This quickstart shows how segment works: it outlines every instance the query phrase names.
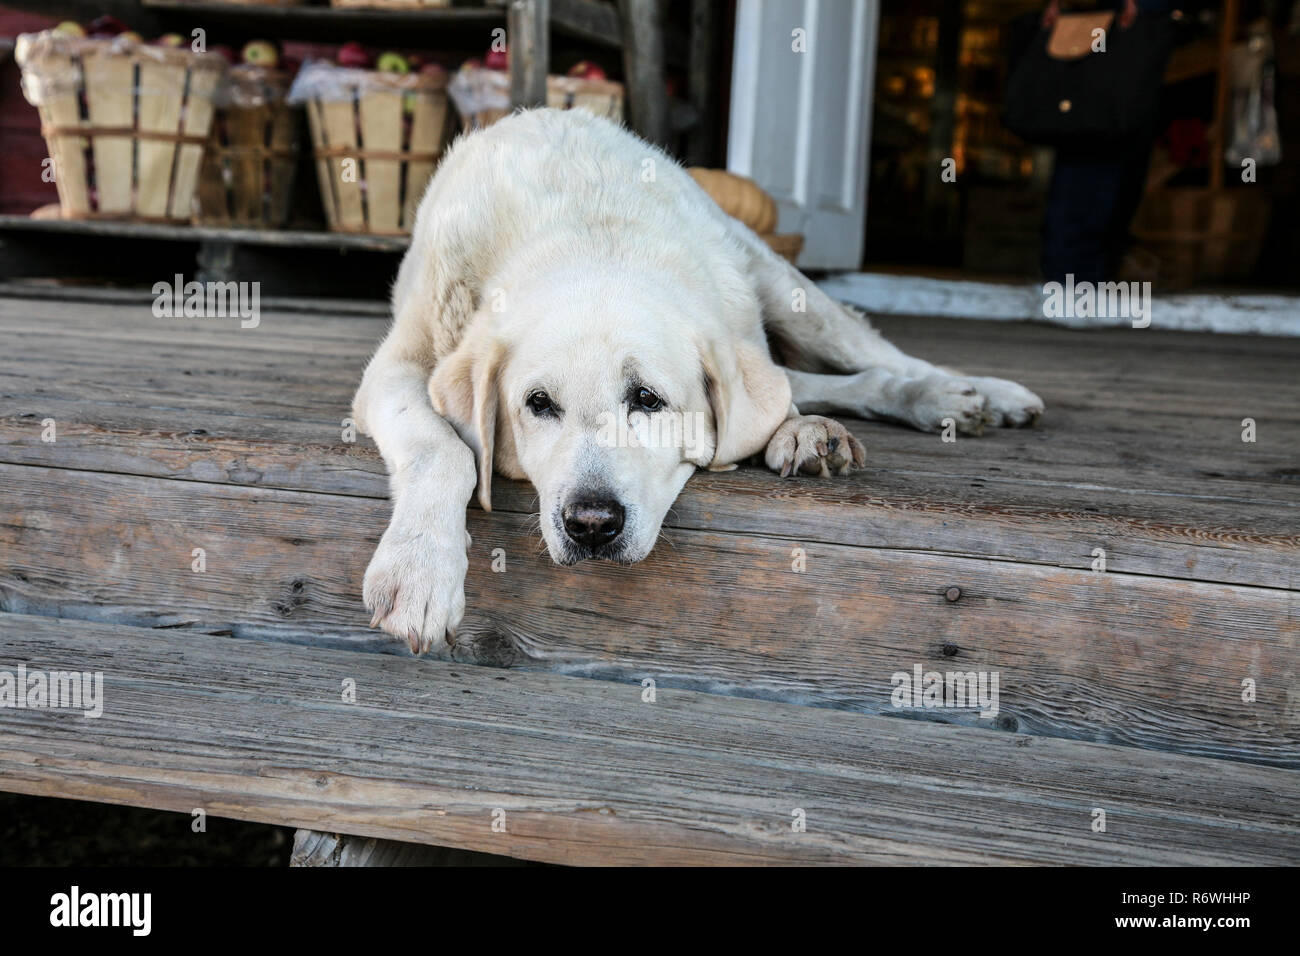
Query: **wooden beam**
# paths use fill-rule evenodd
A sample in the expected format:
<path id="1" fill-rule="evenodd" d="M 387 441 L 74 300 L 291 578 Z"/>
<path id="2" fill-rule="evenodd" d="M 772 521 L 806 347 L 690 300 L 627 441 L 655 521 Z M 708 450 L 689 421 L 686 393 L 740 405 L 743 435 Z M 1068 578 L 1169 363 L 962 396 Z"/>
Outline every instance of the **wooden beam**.
<path id="1" fill-rule="evenodd" d="M 621 0 L 619 7 L 622 29 L 625 79 L 631 126 L 642 137 L 659 146 L 668 146 L 671 134 L 665 78 L 663 0 Z"/>
<path id="2" fill-rule="evenodd" d="M 1187 865 L 1291 864 L 1300 852 L 1294 809 L 1296 772 L 1062 740 L 1041 739 L 660 688 L 650 702 L 642 685 L 376 656 L 81 622 L 0 616 L 0 658 L 6 669 L 102 673 L 103 713 L 97 719 L 50 708 L 0 708 L 0 788 L 13 792 L 127 804 L 464 849 L 556 863 L 1037 863 Z"/>
<path id="3" fill-rule="evenodd" d="M 511 104 L 517 108 L 544 106 L 547 100 L 547 78 L 549 67 L 549 36 L 550 0 L 510 0 L 508 11 L 508 31 L 510 62 Z"/>
<path id="4" fill-rule="evenodd" d="M 718 52 L 719 10 L 717 0 L 691 0 L 691 27 L 689 39 L 689 98 L 695 113 L 695 122 L 688 134 L 684 160 L 687 165 L 713 167 L 720 165 L 720 98 L 718 90 L 719 59 Z"/>
<path id="5" fill-rule="evenodd" d="M 1213 117 L 1210 129 L 1209 185 L 1212 192 L 1223 189 L 1225 174 L 1225 155 L 1230 136 L 1228 114 L 1230 103 L 1232 80 L 1232 47 L 1235 35 L 1238 12 L 1238 0 L 1222 0 L 1219 14 L 1220 18 L 1218 39 L 1217 68 Z"/>

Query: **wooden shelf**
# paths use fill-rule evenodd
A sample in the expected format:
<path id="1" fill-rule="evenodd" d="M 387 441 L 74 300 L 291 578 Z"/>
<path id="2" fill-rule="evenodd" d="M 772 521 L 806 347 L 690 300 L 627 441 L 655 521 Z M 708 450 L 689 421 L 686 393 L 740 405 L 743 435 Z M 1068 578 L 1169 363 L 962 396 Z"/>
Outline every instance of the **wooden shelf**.
<path id="1" fill-rule="evenodd" d="M 406 237 L 396 237 L 339 233 L 309 230 L 261 230 L 139 223 L 129 221 L 41 219 L 15 215 L 0 215 L 0 235 L 9 232 L 31 232 L 114 238 L 301 248 L 307 249 L 350 250 L 402 253 L 410 243 Z"/>
<path id="2" fill-rule="evenodd" d="M 114 15 L 147 33 L 190 30 L 197 20 L 201 25 L 223 29 L 240 36 L 336 42 L 356 41 L 408 45 L 466 42 L 486 46 L 486 31 L 506 24 L 507 14 L 505 6 L 459 6 L 405 10 L 335 8 L 327 6 L 265 6 L 179 0 L 101 0 L 95 5 L 82 0 L 7 0 L 6 6 L 69 19 L 89 19 L 101 12 Z M 613 48 L 621 47 L 620 23 L 614 4 L 597 0 L 551 0 L 550 24 L 558 33 Z"/>

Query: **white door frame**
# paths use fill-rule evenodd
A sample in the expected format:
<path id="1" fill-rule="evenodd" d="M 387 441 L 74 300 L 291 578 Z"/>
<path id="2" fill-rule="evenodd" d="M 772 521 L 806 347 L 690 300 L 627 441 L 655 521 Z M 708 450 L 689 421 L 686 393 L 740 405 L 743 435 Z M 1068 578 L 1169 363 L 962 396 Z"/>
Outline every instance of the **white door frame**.
<path id="1" fill-rule="evenodd" d="M 872 100 L 880 0 L 737 0 L 727 164 L 728 170 L 752 178 L 776 197 L 780 213 L 778 231 L 804 233 L 806 243 L 798 264 L 806 268 L 857 269 L 864 248 Z M 847 29 L 849 54 L 842 73 L 818 61 L 819 30 L 841 31 Z M 827 175 L 825 162 L 813 162 L 818 148 L 831 148 L 815 128 L 828 122 L 842 122 L 839 160 L 829 164 L 839 175 Z M 791 115 L 790 136 L 784 140 L 760 131 L 762 113 L 782 109 Z M 795 54 L 793 30 L 805 30 L 806 52 Z M 770 170 L 783 164 L 790 173 L 777 178 Z"/>

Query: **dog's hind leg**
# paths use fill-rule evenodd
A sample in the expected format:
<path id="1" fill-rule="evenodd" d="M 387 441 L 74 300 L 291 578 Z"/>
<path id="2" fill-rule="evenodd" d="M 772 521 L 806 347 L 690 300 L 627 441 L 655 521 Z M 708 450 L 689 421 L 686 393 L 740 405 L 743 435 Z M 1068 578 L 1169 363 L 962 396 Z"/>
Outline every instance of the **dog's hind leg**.
<path id="1" fill-rule="evenodd" d="M 785 370 L 792 389 L 792 400 L 801 413 L 845 414 L 863 419 L 881 419 L 903 423 L 924 431 L 941 431 L 950 420 L 958 431 L 965 434 L 978 434 L 992 420 L 986 397 L 971 381 L 938 372 L 915 380 L 880 367 L 852 374 L 834 375 Z"/>
<path id="2" fill-rule="evenodd" d="M 744 243 L 749 254 L 749 272 L 762 305 L 764 324 L 780 346 L 783 362 L 790 367 L 795 404 L 806 411 L 821 408 L 864 417 L 890 419 L 929 431 L 939 430 L 950 417 L 961 432 L 978 434 L 985 424 L 1015 426 L 1033 424 L 1043 412 L 1043 401 L 1026 388 L 1005 379 L 967 376 L 908 355 L 884 339 L 861 312 L 837 302 L 750 232 Z M 827 372 L 854 373 L 845 375 L 812 374 Z"/>
<path id="3" fill-rule="evenodd" d="M 429 361 L 406 340 L 400 324 L 391 331 L 367 367 L 352 407 L 359 427 L 373 437 L 389 471 L 394 511 L 365 574 L 364 601 L 373 614 L 372 624 L 408 642 L 414 654 L 444 643 L 460 622 L 465 608 L 464 582 L 468 566 L 467 554 L 466 508 L 476 483 L 475 455 L 448 423 L 434 411 L 428 392 Z"/>

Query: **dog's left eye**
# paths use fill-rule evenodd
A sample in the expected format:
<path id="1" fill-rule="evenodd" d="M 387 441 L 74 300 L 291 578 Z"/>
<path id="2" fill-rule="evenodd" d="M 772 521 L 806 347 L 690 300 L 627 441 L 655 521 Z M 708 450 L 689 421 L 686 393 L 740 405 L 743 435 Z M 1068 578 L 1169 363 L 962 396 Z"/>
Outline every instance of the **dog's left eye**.
<path id="1" fill-rule="evenodd" d="M 526 400 L 526 405 L 534 414 L 539 416 L 555 414 L 557 410 L 551 398 L 546 392 L 539 390 L 531 393 Z"/>
<path id="2" fill-rule="evenodd" d="M 636 390 L 633 396 L 633 404 L 639 408 L 648 411 L 654 411 L 663 407 L 663 400 L 648 388 L 642 387 Z"/>

